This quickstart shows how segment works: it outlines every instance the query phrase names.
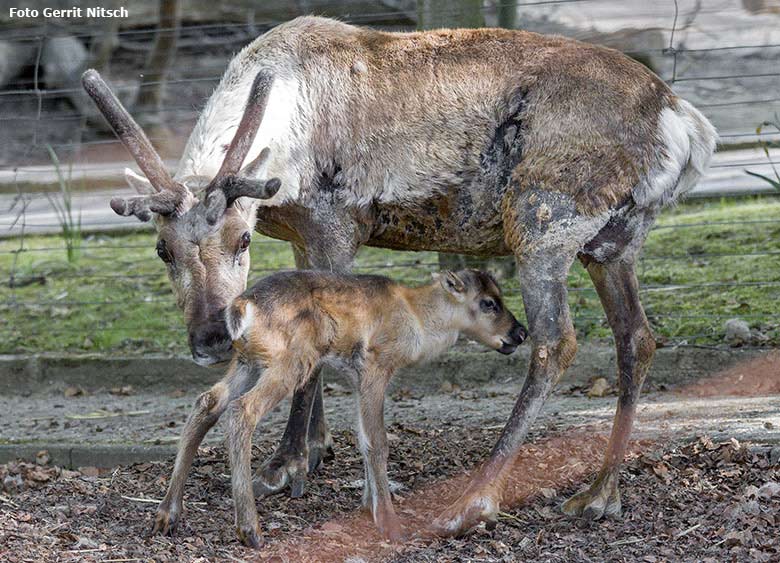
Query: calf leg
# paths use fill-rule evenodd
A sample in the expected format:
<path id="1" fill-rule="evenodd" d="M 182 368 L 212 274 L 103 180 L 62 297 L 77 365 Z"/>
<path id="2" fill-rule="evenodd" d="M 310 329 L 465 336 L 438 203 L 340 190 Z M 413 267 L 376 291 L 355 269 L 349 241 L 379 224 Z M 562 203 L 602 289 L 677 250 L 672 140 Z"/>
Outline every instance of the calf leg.
<path id="1" fill-rule="evenodd" d="M 242 543 L 253 548 L 260 548 L 260 543 L 257 516 L 251 478 L 251 438 L 258 421 L 292 391 L 297 378 L 287 370 L 275 366 L 267 368 L 254 388 L 230 404 L 227 444 L 231 469 L 231 479 L 235 512 L 235 525 L 238 536 Z"/>
<path id="2" fill-rule="evenodd" d="M 371 373 L 366 373 L 361 376 L 359 395 L 358 420 L 358 438 L 360 450 L 363 456 L 365 481 L 363 498 L 364 504 L 370 507 L 374 521 L 382 535 L 388 540 L 398 542 L 403 538 L 400 522 L 393 508 L 387 472 L 388 446 L 383 414 L 385 390 L 389 375 L 372 370 Z"/>
<path id="3" fill-rule="evenodd" d="M 655 341 L 639 299 L 638 284 L 633 261 L 617 261 L 604 264 L 592 262 L 587 265 L 587 269 L 595 285 L 614 335 L 617 351 L 619 398 L 611 435 L 602 467 L 595 480 L 588 489 L 573 496 L 563 504 L 562 509 L 566 514 L 580 516 L 595 520 L 604 516 L 619 516 L 621 512 L 621 503 L 618 485 L 618 472 L 624 456 L 632 427 L 640 391 L 650 365 L 655 349 Z"/>
<path id="4" fill-rule="evenodd" d="M 158 507 L 152 533 L 173 534 L 183 508 L 182 501 L 185 481 L 198 447 L 206 434 L 217 421 L 231 401 L 251 388 L 258 376 L 259 371 L 246 364 L 234 359 L 225 377 L 198 398 L 182 432 L 173 471 L 166 494 Z"/>

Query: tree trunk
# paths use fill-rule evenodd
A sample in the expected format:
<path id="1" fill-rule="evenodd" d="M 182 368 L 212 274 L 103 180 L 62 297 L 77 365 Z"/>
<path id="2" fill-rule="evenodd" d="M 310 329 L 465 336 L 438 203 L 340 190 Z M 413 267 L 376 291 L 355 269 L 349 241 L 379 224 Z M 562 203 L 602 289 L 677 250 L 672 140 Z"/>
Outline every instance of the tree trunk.
<path id="1" fill-rule="evenodd" d="M 426 29 L 447 28 L 474 28 L 484 26 L 484 15 L 482 9 L 482 0 L 419 0 L 418 5 L 418 28 L 422 30 Z"/>
<path id="2" fill-rule="evenodd" d="M 498 4 L 498 26 L 507 29 L 515 29 L 517 20 L 517 1 L 497 0 Z"/>
<path id="3" fill-rule="evenodd" d="M 160 17 L 153 48 L 146 63 L 136 103 L 136 107 L 146 110 L 140 114 L 144 125 L 157 126 L 163 126 L 163 120 L 159 112 L 162 106 L 168 72 L 174 60 L 181 19 L 181 6 L 179 0 L 159 0 Z"/>

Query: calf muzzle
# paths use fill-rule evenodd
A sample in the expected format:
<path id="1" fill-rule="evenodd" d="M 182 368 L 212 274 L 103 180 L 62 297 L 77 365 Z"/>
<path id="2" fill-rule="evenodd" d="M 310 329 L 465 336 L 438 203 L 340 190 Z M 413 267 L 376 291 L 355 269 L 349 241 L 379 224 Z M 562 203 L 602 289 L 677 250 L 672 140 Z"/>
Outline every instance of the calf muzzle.
<path id="1" fill-rule="evenodd" d="M 515 320 L 513 325 L 506 337 L 502 338 L 502 346 L 497 351 L 506 355 L 512 354 L 520 344 L 524 342 L 528 335 L 527 329 L 521 324 Z"/>

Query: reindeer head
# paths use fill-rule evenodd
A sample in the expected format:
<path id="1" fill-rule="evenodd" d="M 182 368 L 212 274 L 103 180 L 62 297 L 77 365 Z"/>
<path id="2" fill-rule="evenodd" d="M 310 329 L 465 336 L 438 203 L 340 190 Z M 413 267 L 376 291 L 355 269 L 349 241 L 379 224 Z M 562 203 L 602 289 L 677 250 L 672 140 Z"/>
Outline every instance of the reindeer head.
<path id="1" fill-rule="evenodd" d="M 450 299 L 453 314 L 463 334 L 503 354 L 511 354 L 527 337 L 527 331 L 503 304 L 501 289 L 491 275 L 481 271 L 472 269 L 455 272 L 448 271 L 434 276 Z"/>
<path id="2" fill-rule="evenodd" d="M 95 70 L 87 70 L 82 77 L 83 85 L 147 178 L 132 175 L 128 177 L 137 188 L 151 192 L 137 197 L 112 199 L 110 203 L 115 213 L 125 216 L 134 215 L 143 222 L 154 218 L 158 234 L 157 253 L 166 265 L 178 305 L 184 312 L 193 359 L 200 365 L 209 365 L 229 358 L 231 343 L 223 318 L 223 309 L 245 289 L 249 266 L 248 250 L 254 225 L 255 207 L 248 198 L 267 199 L 277 192 L 281 184 L 278 179 L 260 180 L 254 178 L 270 154 L 266 147 L 254 161 L 242 168 L 262 120 L 273 78 L 263 73 L 258 74 L 252 86 L 245 111 L 219 171 L 206 188 L 202 201 L 183 184 L 173 180 L 165 168 L 161 159 L 142 130 L 116 98 Z"/>

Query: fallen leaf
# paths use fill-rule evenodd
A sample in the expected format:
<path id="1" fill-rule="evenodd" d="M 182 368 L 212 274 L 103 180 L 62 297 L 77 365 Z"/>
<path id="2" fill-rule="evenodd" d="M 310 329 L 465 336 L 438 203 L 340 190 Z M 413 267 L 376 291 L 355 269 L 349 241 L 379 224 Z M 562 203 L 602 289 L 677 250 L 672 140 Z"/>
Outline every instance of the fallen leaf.
<path id="1" fill-rule="evenodd" d="M 128 396 L 134 393 L 134 388 L 130 385 L 125 385 L 118 387 L 114 387 L 109 390 L 110 394 L 121 396 Z"/>
<path id="2" fill-rule="evenodd" d="M 99 468 L 92 466 L 82 467 L 78 468 L 78 470 L 83 476 L 90 477 L 99 477 Z"/>

